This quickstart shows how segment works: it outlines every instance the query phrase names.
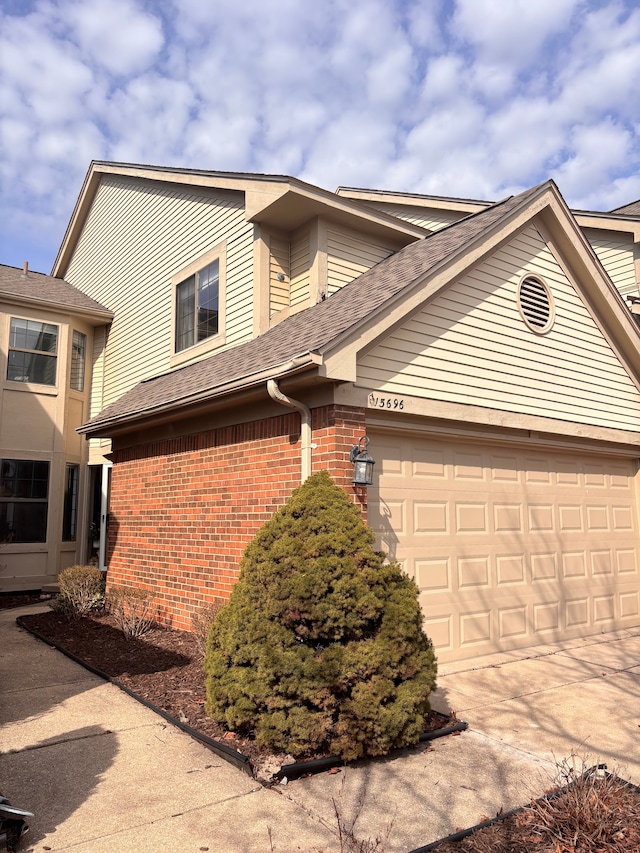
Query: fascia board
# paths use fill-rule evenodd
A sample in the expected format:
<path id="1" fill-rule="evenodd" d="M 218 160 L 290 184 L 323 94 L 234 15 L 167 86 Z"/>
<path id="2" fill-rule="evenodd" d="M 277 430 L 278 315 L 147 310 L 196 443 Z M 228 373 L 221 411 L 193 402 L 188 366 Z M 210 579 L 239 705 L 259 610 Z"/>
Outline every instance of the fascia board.
<path id="1" fill-rule="evenodd" d="M 100 177 L 92 162 L 87 172 L 84 181 L 55 260 L 50 275 L 57 278 L 64 278 L 72 253 L 89 211 L 99 184 Z"/>
<path id="2" fill-rule="evenodd" d="M 555 202 L 541 214 L 541 218 L 559 252 L 579 282 L 592 308 L 603 325 L 607 337 L 626 367 L 636 385 L 640 388 L 640 331 L 621 295 L 611 281 L 584 234 L 559 195 Z"/>
<path id="3" fill-rule="evenodd" d="M 448 210 L 453 212 L 474 213 L 485 209 L 496 202 L 438 196 L 432 196 L 421 194 L 342 187 L 338 187 L 335 194 L 341 197 L 368 202 L 385 202 L 393 204 L 401 204 L 440 210 Z"/>
<path id="4" fill-rule="evenodd" d="M 574 211 L 573 215 L 576 221 L 581 228 L 609 231 L 627 234 L 631 234 L 634 242 L 640 242 L 640 221 L 636 218 L 626 218 L 622 215 L 606 215 L 599 213 L 587 213 Z"/>
<path id="5" fill-rule="evenodd" d="M 543 209 L 549 205 L 553 193 L 557 191 L 552 183 L 548 182 L 541 187 L 538 196 L 523 202 L 522 207 L 513 209 L 508 216 L 489 227 L 454 255 L 450 256 L 431 268 L 408 289 L 400 290 L 391 301 L 386 302 L 373 314 L 335 340 L 323 354 L 322 375 L 333 379 L 354 382 L 356 375 L 356 363 L 358 355 L 377 340 L 420 308 L 450 283 L 459 277 L 523 228 Z"/>
<path id="6" fill-rule="evenodd" d="M 76 317 L 80 317 L 95 321 L 92 325 L 100 325 L 111 322 L 115 316 L 112 311 L 87 308 L 69 305 L 56 301 L 26 296 L 18 295 L 7 292 L 0 292 L 0 303 L 11 305 L 18 307 L 25 306 L 46 310 L 60 314 Z"/>
<path id="7" fill-rule="evenodd" d="M 340 198 L 336 195 L 308 185 L 300 184 L 292 180 L 286 192 L 271 197 L 267 194 L 260 195 L 252 192 L 247 198 L 247 219 L 254 222 L 263 223 L 287 232 L 291 231 L 314 217 L 321 217 L 365 233 L 378 233 L 387 235 L 399 243 L 404 245 L 427 236 L 430 232 L 426 229 L 360 203 Z"/>

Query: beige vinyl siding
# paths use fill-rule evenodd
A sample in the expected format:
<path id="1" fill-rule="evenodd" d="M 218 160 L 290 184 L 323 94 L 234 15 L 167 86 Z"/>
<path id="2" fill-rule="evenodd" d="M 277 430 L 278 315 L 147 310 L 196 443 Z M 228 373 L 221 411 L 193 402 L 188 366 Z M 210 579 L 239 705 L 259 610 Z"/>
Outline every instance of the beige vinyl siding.
<path id="1" fill-rule="evenodd" d="M 92 417 L 97 414 L 104 408 L 103 401 L 104 384 L 105 352 L 108 335 L 108 331 L 106 326 L 95 328 L 93 339 L 93 346 L 91 356 L 91 384 L 90 395 L 89 416 Z"/>
<path id="2" fill-rule="evenodd" d="M 433 209 L 418 206 L 393 204 L 391 203 L 377 202 L 371 204 L 376 208 L 390 215 L 427 229 L 436 231 L 461 219 L 468 215 L 462 212 Z"/>
<path id="3" fill-rule="evenodd" d="M 638 295 L 639 291 L 634 268 L 634 247 L 631 235 L 624 237 L 620 234 L 613 236 L 610 232 L 585 229 L 585 235 L 591 244 L 597 256 L 615 285 L 623 296 L 630 294 Z"/>
<path id="4" fill-rule="evenodd" d="M 310 299 L 310 278 L 311 256 L 310 231 L 306 229 L 295 234 L 291 241 L 291 251 L 290 258 L 291 270 L 290 303 L 291 307 Z"/>
<path id="5" fill-rule="evenodd" d="M 89 404 L 89 418 L 95 417 L 103 408 L 105 357 L 106 345 L 108 338 L 108 327 L 102 326 L 94 330 L 90 375 L 91 379 L 91 384 Z M 111 440 L 101 439 L 89 439 L 89 464 L 102 464 L 104 454 L 111 451 Z"/>
<path id="6" fill-rule="evenodd" d="M 330 295 L 393 253 L 394 249 L 390 246 L 372 242 L 356 232 L 344 231 L 339 231 L 329 228 L 327 232 L 327 253 L 328 293 Z"/>
<path id="7" fill-rule="evenodd" d="M 419 312 L 361 358 L 358 368 L 358 382 L 366 387 L 399 395 L 403 394 L 620 429 L 640 430 L 640 395 L 536 228 L 532 225 L 495 254 L 435 298 Z M 516 306 L 517 285 L 524 271 L 541 276 L 549 284 L 555 303 L 555 324 L 547 335 L 536 335 L 525 326 Z"/>
<path id="8" fill-rule="evenodd" d="M 65 278 L 115 312 L 105 356 L 103 405 L 107 406 L 140 380 L 169 370 L 173 349 L 171 276 L 220 243 L 226 245 L 226 334 L 223 349 L 250 337 L 252 333 L 253 226 L 245 221 L 242 194 L 168 185 L 124 176 L 104 175 Z"/>
<path id="9" fill-rule="evenodd" d="M 289 306 L 290 270 L 290 244 L 287 238 L 271 235 L 270 240 L 269 269 L 270 318 Z M 283 281 L 278 281 L 278 275 L 285 276 Z"/>

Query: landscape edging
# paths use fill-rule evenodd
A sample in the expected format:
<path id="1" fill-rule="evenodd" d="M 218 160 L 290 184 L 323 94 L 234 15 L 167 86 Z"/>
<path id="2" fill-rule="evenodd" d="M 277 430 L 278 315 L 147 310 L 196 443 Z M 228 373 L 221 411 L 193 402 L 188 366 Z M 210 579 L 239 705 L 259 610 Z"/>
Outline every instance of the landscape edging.
<path id="1" fill-rule="evenodd" d="M 447 842 L 454 843 L 460 841 L 476 832 L 497 824 L 531 807 L 535 804 L 556 799 L 571 789 L 575 782 L 571 783 L 542 796 L 525 805 L 514 808 L 507 812 L 501 813 L 490 819 L 463 830 L 458 831 L 425 845 L 407 852 L 410 853 L 430 853 L 437 850 L 438 846 Z M 606 764 L 599 764 L 584 771 L 579 778 L 585 777 L 602 769 L 608 778 L 616 778 L 626 786 L 640 792 L 640 786 L 619 778 L 614 774 L 608 773 Z"/>
<path id="2" fill-rule="evenodd" d="M 108 675 L 63 647 L 21 621 L 23 617 L 19 616 L 15 619 L 17 625 L 51 647 L 56 649 L 73 661 L 94 674 L 117 687 L 143 705 L 214 752 L 221 758 L 255 778 L 254 769 L 249 758 L 238 751 L 194 729 L 166 712 L 148 700 L 133 691 L 117 679 Z M 272 777 L 272 781 L 297 779 L 302 775 L 323 772 L 337 766 L 344 766 L 346 762 L 337 756 L 326 756 L 320 758 L 297 762 L 282 766 Z M 450 726 L 420 735 L 418 743 L 425 742 L 457 732 L 467 730 L 468 724 L 462 720 Z"/>

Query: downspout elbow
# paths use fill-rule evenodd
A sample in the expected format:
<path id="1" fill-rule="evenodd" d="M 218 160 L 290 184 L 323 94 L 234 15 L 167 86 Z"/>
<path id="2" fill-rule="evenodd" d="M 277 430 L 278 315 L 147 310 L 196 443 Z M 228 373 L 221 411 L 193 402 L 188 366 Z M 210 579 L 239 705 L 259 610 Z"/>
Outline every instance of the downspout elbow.
<path id="1" fill-rule="evenodd" d="M 282 405 L 295 410 L 299 412 L 301 417 L 301 481 L 303 484 L 311 474 L 312 468 L 312 447 L 311 410 L 303 403 L 293 399 L 285 395 L 280 389 L 276 380 L 270 378 L 267 382 L 267 390 L 271 398 Z"/>

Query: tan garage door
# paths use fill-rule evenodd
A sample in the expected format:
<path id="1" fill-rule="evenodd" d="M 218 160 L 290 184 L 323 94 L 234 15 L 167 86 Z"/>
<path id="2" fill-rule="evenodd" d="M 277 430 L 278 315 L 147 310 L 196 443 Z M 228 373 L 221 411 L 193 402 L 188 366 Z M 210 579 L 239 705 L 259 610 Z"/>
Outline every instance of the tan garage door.
<path id="1" fill-rule="evenodd" d="M 369 489 L 369 523 L 376 532 L 379 546 L 399 561 L 419 585 L 426 626 L 442 662 L 640 624 L 640 585 L 637 554 L 638 528 L 635 488 L 636 461 L 626 458 L 515 450 L 494 446 L 371 433 L 371 452 L 376 459 L 376 486 Z"/>

